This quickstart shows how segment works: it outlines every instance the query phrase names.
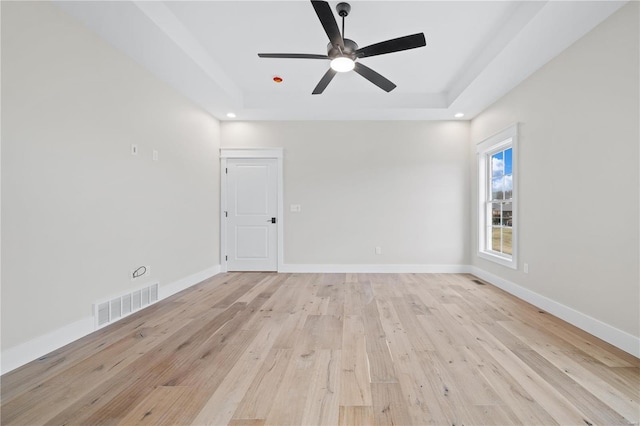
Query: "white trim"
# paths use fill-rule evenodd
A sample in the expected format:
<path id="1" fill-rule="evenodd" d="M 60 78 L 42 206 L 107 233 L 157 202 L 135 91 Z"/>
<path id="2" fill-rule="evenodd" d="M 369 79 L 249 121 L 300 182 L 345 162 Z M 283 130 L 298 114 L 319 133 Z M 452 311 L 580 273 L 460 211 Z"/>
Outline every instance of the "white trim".
<path id="1" fill-rule="evenodd" d="M 61 327 L 48 333 L 18 345 L 2 351 L 0 358 L 0 373 L 4 374 L 62 347 L 72 342 L 88 335 L 96 331 L 93 315 Z M 187 288 L 199 283 L 219 273 L 221 267 L 217 265 L 188 276 L 165 286 L 159 286 L 159 301 Z M 109 323 L 116 324 L 120 320 Z M 143 310 L 152 305 L 147 305 Z"/>
<path id="2" fill-rule="evenodd" d="M 469 273 L 471 268 L 467 265 L 441 265 L 419 264 L 284 264 L 279 272 L 288 273 Z"/>
<path id="3" fill-rule="evenodd" d="M 159 301 L 175 294 L 201 282 L 214 276 L 220 273 L 221 269 L 220 265 L 216 265 L 201 271 L 193 274 L 173 282 L 165 286 L 160 286 L 159 291 Z"/>
<path id="4" fill-rule="evenodd" d="M 539 294 L 474 266 L 470 266 L 470 273 L 513 295 L 518 298 L 530 303 L 535 306 L 546 311 L 555 316 L 599 338 L 636 357 L 640 358 L 640 338 L 621 330 L 545 296 Z"/>
<path id="5" fill-rule="evenodd" d="M 271 148 L 258 148 L 245 147 L 241 148 L 220 148 L 220 158 L 278 158 L 283 159 L 283 148 L 279 147 Z"/>
<path id="6" fill-rule="evenodd" d="M 1 360 L 1 373 L 4 374 L 66 345 L 95 331 L 94 317 L 91 315 L 82 319 L 54 330 L 46 334 L 13 347 L 2 351 Z"/>
<path id="7" fill-rule="evenodd" d="M 518 124 L 515 123 L 478 143 L 476 151 L 477 155 L 478 193 L 477 201 L 478 215 L 476 220 L 478 228 L 477 256 L 512 269 L 518 269 L 518 233 L 519 226 L 518 203 L 518 183 L 520 171 L 518 164 L 519 139 L 518 134 Z M 503 256 L 486 249 L 487 235 L 487 191 L 489 191 L 489 182 L 487 157 L 493 153 L 510 147 L 512 151 L 513 170 L 512 179 L 512 254 Z"/>
<path id="8" fill-rule="evenodd" d="M 221 272 L 227 272 L 226 249 L 227 245 L 226 222 L 225 211 L 227 211 L 227 193 L 226 195 L 227 177 L 226 171 L 228 158 L 266 158 L 277 159 L 277 173 L 278 177 L 277 188 L 277 216 L 277 221 L 278 225 L 277 234 L 277 271 L 282 272 L 284 256 L 284 203 L 283 148 L 279 147 L 269 148 L 256 148 L 245 147 L 241 148 L 220 148 L 221 173 L 220 184 L 220 256 Z"/>

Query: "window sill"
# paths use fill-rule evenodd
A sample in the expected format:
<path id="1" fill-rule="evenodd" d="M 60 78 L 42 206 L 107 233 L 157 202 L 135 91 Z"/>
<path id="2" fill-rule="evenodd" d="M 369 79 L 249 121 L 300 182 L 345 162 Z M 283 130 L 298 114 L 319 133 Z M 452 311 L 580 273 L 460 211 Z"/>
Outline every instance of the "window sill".
<path id="1" fill-rule="evenodd" d="M 517 260 L 513 257 L 509 258 L 488 252 L 478 251 L 478 257 L 508 267 L 512 269 L 517 269 Z"/>

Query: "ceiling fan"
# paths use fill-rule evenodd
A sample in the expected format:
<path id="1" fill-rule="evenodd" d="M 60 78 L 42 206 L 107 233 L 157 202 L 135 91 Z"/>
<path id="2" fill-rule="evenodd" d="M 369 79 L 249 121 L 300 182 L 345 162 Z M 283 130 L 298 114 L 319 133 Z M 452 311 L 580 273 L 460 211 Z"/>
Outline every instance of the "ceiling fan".
<path id="1" fill-rule="evenodd" d="M 342 34 L 327 1 L 310 0 L 330 41 L 327 47 L 327 54 L 273 53 L 259 53 L 258 56 L 262 58 L 315 59 L 331 60 L 330 66 L 311 94 L 321 94 L 338 72 L 347 72 L 353 70 L 388 93 L 396 87 L 395 84 L 372 69 L 356 61 L 361 58 L 396 52 L 426 46 L 424 33 L 419 33 L 388 40 L 361 48 L 352 40 L 344 38 L 344 18 L 349 14 L 351 7 L 348 3 L 342 2 L 335 7 L 342 20 Z"/>

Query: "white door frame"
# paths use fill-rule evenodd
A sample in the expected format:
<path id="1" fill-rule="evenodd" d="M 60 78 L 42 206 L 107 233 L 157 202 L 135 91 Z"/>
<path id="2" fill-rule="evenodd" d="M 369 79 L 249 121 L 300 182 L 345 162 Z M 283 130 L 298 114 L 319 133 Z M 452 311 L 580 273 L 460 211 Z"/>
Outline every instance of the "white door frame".
<path id="1" fill-rule="evenodd" d="M 283 269 L 284 238 L 283 237 L 284 222 L 283 193 L 283 148 L 220 148 L 221 172 L 220 183 L 221 181 L 220 194 L 220 256 L 221 272 L 227 272 L 227 235 L 226 224 L 227 218 L 225 212 L 228 211 L 227 206 L 227 176 L 226 172 L 228 159 L 277 159 L 277 217 L 277 272 Z"/>

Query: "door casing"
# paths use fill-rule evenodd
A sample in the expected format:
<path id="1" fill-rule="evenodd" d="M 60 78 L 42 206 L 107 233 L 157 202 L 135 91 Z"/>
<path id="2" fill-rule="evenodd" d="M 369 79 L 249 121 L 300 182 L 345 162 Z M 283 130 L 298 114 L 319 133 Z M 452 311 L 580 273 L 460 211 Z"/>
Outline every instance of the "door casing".
<path id="1" fill-rule="evenodd" d="M 228 159 L 276 159 L 278 179 L 277 186 L 277 219 L 278 223 L 277 232 L 277 271 L 283 270 L 284 237 L 283 239 L 284 221 L 284 211 L 283 202 L 284 198 L 283 189 L 283 148 L 220 148 L 221 173 L 220 180 L 221 184 L 220 191 L 220 260 L 221 272 L 227 272 L 227 238 L 226 219 L 225 212 L 228 211 L 227 204 L 227 176 L 226 172 Z"/>

